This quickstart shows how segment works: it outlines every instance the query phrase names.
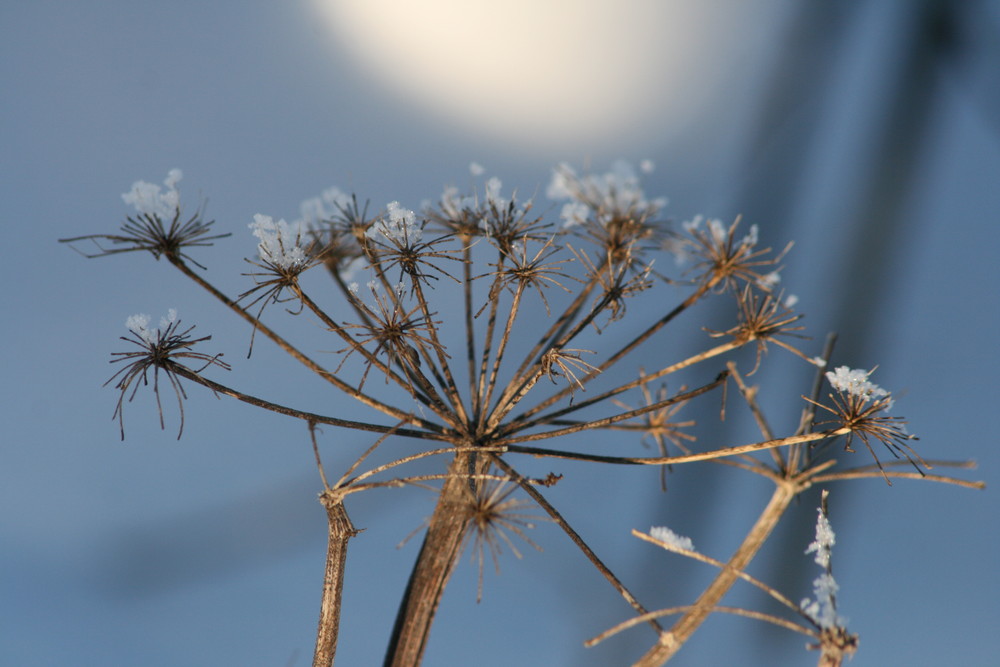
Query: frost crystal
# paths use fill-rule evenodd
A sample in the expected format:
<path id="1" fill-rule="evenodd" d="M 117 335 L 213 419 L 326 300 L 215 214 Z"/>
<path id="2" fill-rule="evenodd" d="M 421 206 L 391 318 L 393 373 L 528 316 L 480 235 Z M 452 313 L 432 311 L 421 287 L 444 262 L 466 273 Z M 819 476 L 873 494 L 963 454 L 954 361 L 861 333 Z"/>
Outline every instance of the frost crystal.
<path id="1" fill-rule="evenodd" d="M 422 236 L 422 230 L 416 220 L 415 212 L 404 208 L 396 201 L 388 203 L 386 215 L 378 220 L 367 230 L 366 235 L 374 240 L 379 234 L 389 241 L 394 241 L 401 245 L 412 245 L 419 242 Z"/>
<path id="2" fill-rule="evenodd" d="M 348 210 L 352 202 L 351 197 L 336 187 L 332 187 L 323 191 L 320 197 L 315 197 L 302 201 L 300 205 L 301 222 L 307 228 L 314 229 L 322 222 L 333 220 L 344 210 Z"/>
<path id="3" fill-rule="evenodd" d="M 818 512 L 818 517 L 815 532 L 815 540 L 808 547 L 805 552 L 807 554 L 814 552 L 816 553 L 815 562 L 823 568 L 828 568 L 830 564 L 831 551 L 835 543 L 835 534 L 828 519 L 820 509 Z"/>
<path id="4" fill-rule="evenodd" d="M 773 271 L 762 276 L 758 283 L 763 288 L 767 290 L 773 290 L 781 280 L 779 271 Z M 790 306 L 786 304 L 786 308 L 791 308 L 797 301 L 797 297 L 791 295 L 788 300 L 792 301 Z"/>
<path id="5" fill-rule="evenodd" d="M 700 229 L 703 224 L 705 225 L 712 237 L 713 242 L 717 244 L 721 244 L 725 242 L 728 235 L 727 227 L 718 219 L 707 219 L 703 216 L 697 215 L 689 221 L 682 223 L 682 227 L 688 234 L 693 234 Z"/>
<path id="6" fill-rule="evenodd" d="M 272 217 L 261 214 L 255 214 L 253 223 L 248 226 L 253 230 L 253 235 L 259 239 L 258 252 L 261 259 L 266 262 L 286 270 L 302 266 L 307 260 L 306 253 L 299 245 L 302 233 L 302 225 L 294 223 L 290 225 L 283 219 L 276 222 Z"/>
<path id="7" fill-rule="evenodd" d="M 832 371 L 827 371 L 826 377 L 832 387 L 838 391 L 865 399 L 877 400 L 889 396 L 888 391 L 868 381 L 869 377 L 873 371 L 866 371 L 862 369 L 851 369 L 846 366 L 841 366 Z"/>
<path id="8" fill-rule="evenodd" d="M 368 265 L 367 259 L 363 256 L 360 256 L 353 259 L 344 266 L 338 269 L 338 272 L 342 279 L 347 280 L 353 278 L 356 273 Z"/>
<path id="9" fill-rule="evenodd" d="M 444 213 L 456 219 L 461 218 L 464 210 L 470 210 L 475 209 L 477 203 L 475 197 L 460 195 L 458 188 L 454 186 L 446 186 L 441 197 L 441 208 Z"/>
<path id="10" fill-rule="evenodd" d="M 813 593 L 816 601 L 805 598 L 800 605 L 806 615 L 822 628 L 829 628 L 845 625 L 845 620 L 837 614 L 835 600 L 839 587 L 830 570 L 832 548 L 835 543 L 835 534 L 825 513 L 819 508 L 814 540 L 805 551 L 806 555 L 815 552 L 815 562 L 825 571 L 813 581 Z"/>
<path id="11" fill-rule="evenodd" d="M 600 175 L 578 176 L 571 166 L 562 162 L 555 170 L 546 192 L 548 197 L 555 200 L 569 200 L 576 205 L 563 207 L 564 226 L 573 226 L 590 217 L 605 226 L 615 218 L 642 215 L 654 215 L 668 203 L 664 197 L 650 201 L 646 199 L 634 169 L 628 162 L 618 160 L 612 166 L 611 171 Z M 642 163 L 641 170 L 648 173 L 647 169 L 652 169 L 652 164 Z M 585 210 L 588 216 L 582 215 Z"/>
<path id="12" fill-rule="evenodd" d="M 729 235 L 729 229 L 720 219 L 707 219 L 703 216 L 697 215 L 689 221 L 682 223 L 682 227 L 687 233 L 692 234 L 699 230 L 703 223 L 711 235 L 713 243 L 721 245 L 726 243 Z M 746 235 L 736 244 L 751 248 L 758 244 L 759 229 L 757 225 L 751 225 Z M 776 283 L 778 279 L 777 273 L 769 274 L 769 279 Z"/>
<path id="13" fill-rule="evenodd" d="M 813 581 L 815 601 L 808 598 L 803 599 L 800 605 L 805 613 L 821 628 L 829 628 L 846 625 L 845 619 L 837 614 L 834 602 L 839 587 L 831 574 L 823 573 Z"/>
<path id="14" fill-rule="evenodd" d="M 695 551 L 693 543 L 691 539 L 677 534 L 667 527 L 657 527 L 655 526 L 650 529 L 650 535 L 661 542 L 676 548 L 691 551 Z"/>
<path id="15" fill-rule="evenodd" d="M 502 181 L 496 177 L 492 177 L 486 182 L 485 189 L 485 194 L 487 202 L 499 209 L 505 208 L 508 202 L 500 196 L 500 192 L 502 185 Z"/>
<path id="16" fill-rule="evenodd" d="M 564 220 L 564 224 L 568 227 L 585 223 L 591 212 L 591 207 L 581 202 L 573 201 L 564 205 L 561 212 L 561 216 Z"/>
<path id="17" fill-rule="evenodd" d="M 485 168 L 480 164 L 474 161 L 469 164 L 469 170 L 471 175 L 476 176 L 480 176 L 485 172 Z"/>
<path id="18" fill-rule="evenodd" d="M 179 193 L 176 186 L 183 176 L 181 169 L 170 169 L 164 183 L 166 191 L 162 191 L 161 186 L 143 181 L 133 182 L 132 189 L 127 193 L 122 194 L 122 198 L 125 203 L 134 207 L 139 214 L 158 217 L 162 220 L 172 220 L 179 207 Z"/>
<path id="19" fill-rule="evenodd" d="M 166 333 L 169 328 L 177 319 L 177 313 L 176 309 L 171 308 L 165 317 L 161 317 L 159 327 L 155 328 L 150 328 L 150 323 L 151 317 L 147 314 L 135 314 L 128 317 L 125 323 L 126 328 L 135 334 L 145 342 L 150 345 L 156 345 Z"/>

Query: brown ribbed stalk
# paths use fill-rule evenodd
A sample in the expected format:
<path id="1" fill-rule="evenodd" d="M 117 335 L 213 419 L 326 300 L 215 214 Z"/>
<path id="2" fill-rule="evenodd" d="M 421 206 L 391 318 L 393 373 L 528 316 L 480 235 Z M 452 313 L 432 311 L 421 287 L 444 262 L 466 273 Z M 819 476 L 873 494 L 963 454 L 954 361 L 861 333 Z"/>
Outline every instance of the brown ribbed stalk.
<path id="1" fill-rule="evenodd" d="M 427 531 L 399 610 L 384 663 L 386 667 L 412 667 L 420 664 L 425 650 L 431 626 L 445 588 L 460 555 L 463 538 L 470 519 L 468 511 L 468 492 L 470 467 L 474 465 L 478 474 L 488 463 L 485 456 L 476 457 L 474 452 L 464 452 L 457 455 L 449 466 L 448 477 L 443 483 L 437 505 L 429 522 Z"/>
<path id="2" fill-rule="evenodd" d="M 328 491 L 320 496 L 320 500 L 326 509 L 329 523 L 328 546 L 320 615 L 313 663 L 313 667 L 332 667 L 337 644 L 348 540 L 358 533 L 349 518 L 343 505 L 342 498 Z"/>

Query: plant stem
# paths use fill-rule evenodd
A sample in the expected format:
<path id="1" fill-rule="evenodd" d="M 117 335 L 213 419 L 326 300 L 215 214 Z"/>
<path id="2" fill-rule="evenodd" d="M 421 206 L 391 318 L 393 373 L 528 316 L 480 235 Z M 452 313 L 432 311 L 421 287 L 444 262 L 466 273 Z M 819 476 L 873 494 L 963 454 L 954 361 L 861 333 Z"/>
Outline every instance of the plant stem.
<path id="1" fill-rule="evenodd" d="M 634 663 L 633 667 L 653 667 L 661 665 L 669 660 L 694 633 L 713 611 L 739 577 L 767 539 L 795 496 L 804 489 L 792 480 L 785 480 L 777 486 L 769 502 L 740 546 L 706 590 L 701 595 L 689 611 L 680 618 L 669 631 L 661 636 L 661 641 Z"/>
<path id="2" fill-rule="evenodd" d="M 336 650 L 340 617 L 344 576 L 348 541 L 358 533 L 347 514 L 342 501 L 342 496 L 326 491 L 320 497 L 320 501 L 326 509 L 329 523 L 328 546 L 320 614 L 313 663 L 313 667 L 332 667 Z"/>
<path id="3" fill-rule="evenodd" d="M 420 664 L 427 642 L 431 626 L 445 588 L 460 555 L 464 536 L 470 519 L 467 507 L 471 473 L 482 473 L 488 465 L 487 457 L 466 451 L 456 455 L 448 469 L 448 476 L 442 485 L 437 505 L 428 523 L 428 528 L 399 609 L 384 663 L 386 667 L 413 667 Z M 477 470 L 469 470 L 472 464 Z"/>
<path id="4" fill-rule="evenodd" d="M 319 377 L 331 383 L 344 393 L 375 409 L 398 419 L 406 415 L 407 413 L 377 400 L 352 387 L 305 355 L 215 287 L 189 268 L 179 257 L 168 256 L 169 261 L 180 271 L 219 300 L 253 327 L 255 331 L 259 331 L 274 342 L 287 353 L 311 370 Z M 416 421 L 412 421 L 413 425 L 418 425 Z"/>

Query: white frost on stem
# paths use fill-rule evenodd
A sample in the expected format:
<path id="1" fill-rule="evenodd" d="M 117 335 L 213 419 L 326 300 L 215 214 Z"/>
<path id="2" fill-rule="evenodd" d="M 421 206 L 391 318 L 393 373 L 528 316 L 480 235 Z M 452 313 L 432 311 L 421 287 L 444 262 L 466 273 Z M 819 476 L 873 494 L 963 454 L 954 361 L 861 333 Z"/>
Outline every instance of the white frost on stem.
<path id="1" fill-rule="evenodd" d="M 668 545 L 676 548 L 691 551 L 695 551 L 693 543 L 691 539 L 677 534 L 667 527 L 663 526 L 655 526 L 650 529 L 649 534 L 655 539 Z"/>
<path id="2" fill-rule="evenodd" d="M 837 614 L 836 597 L 839 587 L 832 574 L 831 565 L 831 554 L 835 541 L 835 534 L 822 507 L 819 508 L 814 540 L 805 551 L 806 554 L 815 553 L 814 561 L 825 571 L 813 581 L 813 593 L 815 600 L 807 598 L 803 599 L 800 606 L 805 614 L 821 628 L 826 629 L 837 627 L 843 627 L 847 621 Z"/>

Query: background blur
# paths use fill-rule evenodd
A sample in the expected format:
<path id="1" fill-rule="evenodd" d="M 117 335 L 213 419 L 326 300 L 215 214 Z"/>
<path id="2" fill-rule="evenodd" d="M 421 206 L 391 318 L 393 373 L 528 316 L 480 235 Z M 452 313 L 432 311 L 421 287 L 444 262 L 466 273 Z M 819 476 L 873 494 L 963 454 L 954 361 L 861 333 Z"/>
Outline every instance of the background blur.
<path id="1" fill-rule="evenodd" d="M 160 183 L 171 167 L 184 169 L 181 191 L 189 209 L 206 198 L 208 216 L 233 237 L 193 254 L 230 295 L 246 289 L 242 258 L 255 252 L 247 226 L 254 213 L 296 218 L 300 201 L 336 184 L 380 206 L 394 199 L 414 209 L 449 183 L 466 186 L 472 159 L 523 193 L 543 192 L 553 165 L 562 160 L 604 171 L 614 158 L 656 161 L 646 194 L 671 198 L 668 214 L 680 222 L 698 213 L 758 223 L 767 245 L 796 241 L 783 273 L 784 287 L 798 295 L 816 354 L 828 330 L 841 334 L 834 363 L 878 369 L 872 380 L 893 391 L 925 458 L 978 459 L 986 492 L 918 482 L 847 481 L 831 489 L 840 610 L 862 641 L 853 665 L 992 665 L 998 652 L 998 441 L 988 418 L 996 408 L 1000 157 L 1000 3 L 994 1 L 715 2 L 597 1 L 392 3 L 387 1 L 34 2 L 0 4 L 0 197 L 7 234 L 2 271 L 2 415 L 7 425 L 0 454 L 0 663 L 7 665 L 305 665 L 310 663 L 327 531 L 311 452 L 301 424 L 191 389 L 184 438 L 177 442 L 174 406 L 161 433 L 148 393 L 129 408 L 125 443 L 119 441 L 107 360 L 131 313 L 163 314 L 172 306 L 234 364 L 229 383 L 274 400 L 332 413 L 355 409 L 263 343 L 245 360 L 249 331 L 168 265 L 137 254 L 88 261 L 55 239 L 115 230 L 128 211 L 118 196 L 139 179 Z M 542 525 L 531 535 L 546 551 L 504 558 L 501 576 L 487 572 L 484 602 L 475 604 L 476 571 L 465 559 L 446 594 L 425 664 L 625 665 L 642 653 L 654 637 L 639 627 L 588 651 L 581 642 L 627 617 L 629 610 L 554 527 Z M 552 499 L 649 608 L 687 603 L 713 572 L 629 538 L 629 529 L 668 524 L 709 554 L 725 560 L 771 492 L 767 485 L 717 467 L 676 471 L 664 496 L 652 470 L 614 470 L 548 461 L 531 470 L 566 472 Z M 433 497 L 420 489 L 367 494 L 347 506 L 363 533 L 351 546 L 338 665 L 377 664 L 419 540 L 394 548 L 431 510 Z M 801 637 L 747 620 L 712 618 L 678 657 L 676 665 L 815 664 Z M 811 539 L 816 504 L 804 502 L 788 515 L 752 572 L 797 600 L 810 594 L 815 565 L 801 553 Z M 758 379 L 775 423 L 791 429 L 809 376 L 778 349 Z M 327 428 L 323 442 L 330 474 L 345 467 L 371 439 Z M 736 407 L 720 436 L 744 443 L 756 435 Z M 728 603 L 770 610 L 757 592 L 736 587 Z M 689 322 L 690 351 L 704 345 L 700 314 Z"/>

